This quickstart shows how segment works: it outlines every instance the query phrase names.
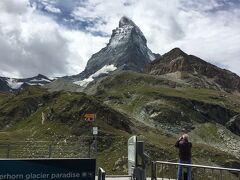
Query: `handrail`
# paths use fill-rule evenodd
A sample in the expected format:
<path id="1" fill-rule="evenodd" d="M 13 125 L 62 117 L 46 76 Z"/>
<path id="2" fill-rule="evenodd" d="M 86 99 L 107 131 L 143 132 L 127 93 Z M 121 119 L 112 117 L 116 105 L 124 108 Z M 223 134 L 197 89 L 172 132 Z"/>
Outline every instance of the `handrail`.
<path id="1" fill-rule="evenodd" d="M 154 162 L 164 164 L 175 165 L 179 165 L 193 167 L 205 168 L 212 169 L 220 170 L 235 171 L 240 172 L 240 169 L 228 168 L 219 167 L 209 166 L 202 165 L 192 164 L 176 163 L 172 162 L 162 161 L 156 161 Z"/>
<path id="2" fill-rule="evenodd" d="M 133 176 L 129 175 L 106 175 L 106 177 L 114 178 L 117 177 L 127 177 L 131 178 Z"/>
<path id="3" fill-rule="evenodd" d="M 215 179 L 215 177 L 222 180 L 224 179 L 224 175 L 223 175 L 222 171 L 227 171 L 229 174 L 228 180 L 230 177 L 230 179 L 234 178 L 232 179 L 238 178 L 236 179 L 240 180 L 240 169 L 232 168 L 218 167 L 214 166 L 210 166 L 194 164 L 179 163 L 163 161 L 152 161 L 151 174 L 151 180 L 157 180 L 157 167 L 161 164 L 162 176 L 164 175 L 163 168 L 164 170 L 164 165 L 171 166 L 171 165 L 175 166 L 179 166 L 192 167 L 196 169 L 203 169 L 204 173 L 199 176 L 200 177 L 205 176 L 206 171 L 204 170 L 211 170 L 211 175 L 210 177 L 213 179 Z M 220 171 L 220 174 L 217 176 L 214 175 L 213 171 Z M 196 173 L 198 174 L 192 174 L 193 176 L 198 175 L 197 176 L 199 175 L 196 170 Z M 167 172 L 168 176 L 170 175 Z M 171 173 L 170 176 L 172 176 Z M 236 177 L 231 177 L 234 176 Z M 169 176 L 168 178 L 170 179 Z M 209 178 L 209 176 L 207 177 Z"/>
<path id="4" fill-rule="evenodd" d="M 118 180 L 119 178 L 130 179 L 128 180 L 133 180 L 133 176 L 129 175 L 106 175 L 106 178 L 109 178 Z"/>

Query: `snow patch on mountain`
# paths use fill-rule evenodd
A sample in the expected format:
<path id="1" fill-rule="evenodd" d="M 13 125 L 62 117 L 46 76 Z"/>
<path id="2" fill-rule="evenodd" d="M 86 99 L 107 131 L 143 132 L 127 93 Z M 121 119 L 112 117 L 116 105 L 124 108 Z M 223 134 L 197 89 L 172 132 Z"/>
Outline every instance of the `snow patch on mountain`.
<path id="1" fill-rule="evenodd" d="M 87 78 L 80 81 L 77 81 L 73 82 L 73 83 L 83 87 L 85 87 L 97 77 L 102 74 L 108 74 L 108 73 L 117 69 L 118 68 L 113 65 L 106 65 L 99 70 Z"/>
<path id="2" fill-rule="evenodd" d="M 6 80 L 8 84 L 9 87 L 13 89 L 17 89 L 21 87 L 20 86 L 24 83 L 23 82 L 19 82 L 15 79 L 10 78 Z"/>
<path id="3" fill-rule="evenodd" d="M 43 82 L 41 81 L 50 82 L 48 83 L 52 82 L 50 80 L 41 78 L 42 79 L 33 79 L 29 81 L 32 82 L 41 82 L 39 81 Z"/>
<path id="4" fill-rule="evenodd" d="M 34 85 L 43 86 L 45 84 L 41 83 L 31 83 L 27 82 L 27 84 L 33 86 Z"/>
<path id="5" fill-rule="evenodd" d="M 94 77 L 96 77 L 100 75 L 101 74 L 108 74 L 108 73 L 117 69 L 118 68 L 113 65 L 106 65 L 92 75 Z"/>
<path id="6" fill-rule="evenodd" d="M 149 49 L 148 51 L 148 55 L 150 60 L 152 61 L 156 59 L 156 57 Z"/>

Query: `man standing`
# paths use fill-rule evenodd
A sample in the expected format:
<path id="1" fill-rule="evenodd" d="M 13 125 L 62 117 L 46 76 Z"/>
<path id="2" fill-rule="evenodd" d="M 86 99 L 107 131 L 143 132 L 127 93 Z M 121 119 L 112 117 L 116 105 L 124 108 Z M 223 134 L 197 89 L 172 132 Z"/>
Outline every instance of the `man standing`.
<path id="1" fill-rule="evenodd" d="M 190 164 L 191 164 L 191 153 L 192 143 L 187 140 L 189 140 L 189 136 L 187 134 L 183 134 L 176 143 L 175 146 L 176 147 L 179 149 L 179 163 Z M 182 180 L 182 167 L 180 164 L 178 167 L 177 176 L 178 180 Z M 187 167 L 187 180 L 191 180 L 191 167 Z"/>

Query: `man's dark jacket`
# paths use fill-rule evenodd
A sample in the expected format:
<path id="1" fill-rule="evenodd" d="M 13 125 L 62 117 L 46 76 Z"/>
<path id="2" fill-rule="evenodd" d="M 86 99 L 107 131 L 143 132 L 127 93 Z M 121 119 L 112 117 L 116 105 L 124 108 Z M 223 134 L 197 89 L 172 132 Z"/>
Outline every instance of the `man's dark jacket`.
<path id="1" fill-rule="evenodd" d="M 175 147 L 179 148 L 179 156 L 180 160 L 185 161 L 191 161 L 191 153 L 192 143 L 185 139 L 180 139 L 182 140 L 178 140 L 175 145 Z"/>

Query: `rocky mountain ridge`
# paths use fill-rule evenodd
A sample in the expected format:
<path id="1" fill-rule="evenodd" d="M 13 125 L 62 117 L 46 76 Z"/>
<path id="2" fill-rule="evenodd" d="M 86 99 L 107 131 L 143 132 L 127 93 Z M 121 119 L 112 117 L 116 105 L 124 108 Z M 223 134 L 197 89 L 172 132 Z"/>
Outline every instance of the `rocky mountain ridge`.
<path id="1" fill-rule="evenodd" d="M 37 74 L 39 75 L 33 77 L 27 78 L 18 79 L 16 78 L 0 77 L 0 91 L 5 92 L 12 92 L 17 91 L 24 88 L 28 86 L 42 86 L 47 84 L 53 81 L 47 77 L 41 74 Z"/>
<path id="2" fill-rule="evenodd" d="M 193 55 L 189 55 L 184 52 L 179 48 L 175 48 L 170 51 L 152 62 L 146 66 L 146 72 L 152 75 L 163 75 L 180 72 L 185 73 L 181 77 L 177 77 L 183 80 L 196 87 L 208 88 L 227 91 L 233 92 L 236 91 L 240 92 L 240 77 L 236 74 L 229 71 L 225 69 L 222 69 L 199 58 Z"/>

